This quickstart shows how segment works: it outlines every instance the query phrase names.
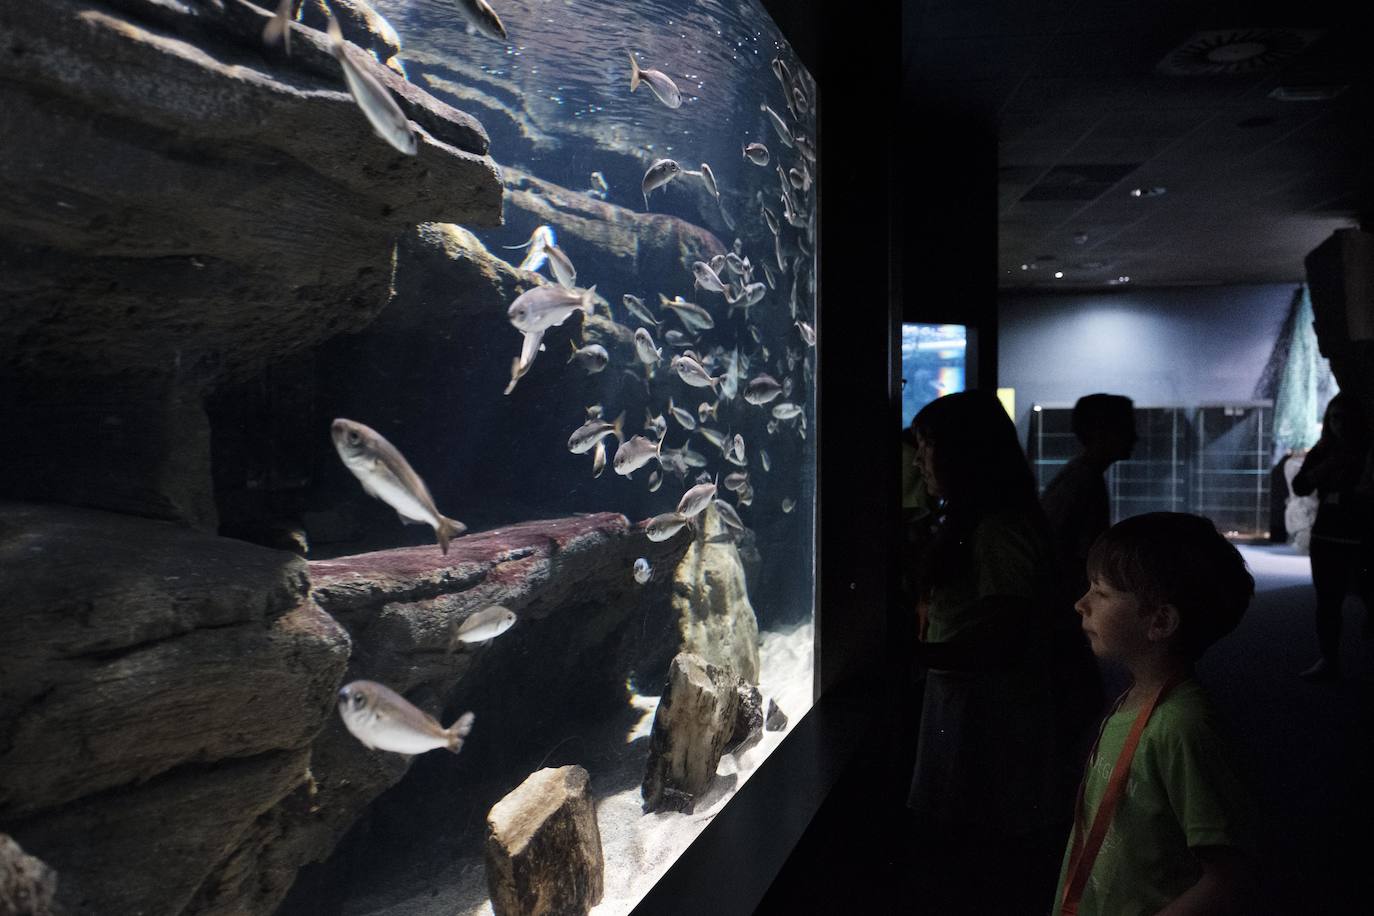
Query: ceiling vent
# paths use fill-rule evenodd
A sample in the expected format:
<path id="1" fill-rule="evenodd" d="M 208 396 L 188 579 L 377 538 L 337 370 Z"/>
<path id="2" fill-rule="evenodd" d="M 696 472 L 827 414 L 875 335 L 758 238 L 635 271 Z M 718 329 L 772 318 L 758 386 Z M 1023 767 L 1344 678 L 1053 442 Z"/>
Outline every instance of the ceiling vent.
<path id="1" fill-rule="evenodd" d="M 1179 76 L 1248 74 L 1273 68 L 1298 56 L 1322 34 L 1321 30 L 1278 28 L 1235 28 L 1196 32 L 1157 65 L 1158 72 L 1166 75 Z"/>

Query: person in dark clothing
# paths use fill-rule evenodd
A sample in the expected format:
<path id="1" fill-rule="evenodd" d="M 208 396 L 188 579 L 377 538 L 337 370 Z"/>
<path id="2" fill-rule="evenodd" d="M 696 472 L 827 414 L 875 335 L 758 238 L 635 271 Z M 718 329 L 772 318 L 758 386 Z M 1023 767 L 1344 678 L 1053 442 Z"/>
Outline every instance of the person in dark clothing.
<path id="1" fill-rule="evenodd" d="M 1321 657 L 1300 675 L 1309 680 L 1339 679 L 1339 645 L 1345 596 L 1354 591 L 1365 605 L 1364 636 L 1374 637 L 1374 576 L 1370 568 L 1374 545 L 1374 504 L 1360 485 L 1370 446 L 1370 430 L 1355 401 L 1339 393 L 1329 402 L 1324 418 L 1321 437 L 1306 458 L 1291 487 L 1298 497 L 1316 492 L 1320 500 L 1312 532 L 1310 550 L 1313 582 L 1316 593 L 1316 627 Z"/>
<path id="2" fill-rule="evenodd" d="M 920 861 L 931 883 L 946 886 L 971 912 L 1026 913 L 1040 911 L 1051 889 L 1040 871 L 1047 851 L 1067 835 L 1067 797 L 1061 797 L 1054 737 L 1049 648 L 1053 563 L 1049 539 L 1033 476 L 1010 419 L 994 395 L 980 390 L 943 396 L 922 409 L 914 423 L 918 438 L 917 460 L 939 523 L 919 581 L 917 661 L 927 668 L 916 759 L 908 801 L 927 847 Z M 996 886 L 984 880 L 988 867 L 1004 877 Z"/>

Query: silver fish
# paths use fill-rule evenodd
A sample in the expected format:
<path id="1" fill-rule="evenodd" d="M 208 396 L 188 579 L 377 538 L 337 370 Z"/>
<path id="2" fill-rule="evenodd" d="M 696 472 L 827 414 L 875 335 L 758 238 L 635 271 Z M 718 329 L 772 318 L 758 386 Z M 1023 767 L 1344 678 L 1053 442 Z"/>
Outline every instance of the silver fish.
<path id="1" fill-rule="evenodd" d="M 609 361 L 609 355 L 605 347 L 599 344 L 593 344 L 579 348 L 569 340 L 572 351 L 569 362 L 575 361 L 590 374 L 599 373 L 605 369 Z"/>
<path id="2" fill-rule="evenodd" d="M 663 475 L 660 470 L 656 470 L 650 473 L 648 489 L 650 493 L 655 492 L 661 487 L 663 480 Z"/>
<path id="3" fill-rule="evenodd" d="M 748 309 L 759 303 L 765 296 L 768 290 L 766 284 L 761 282 L 747 284 L 736 302 L 732 303 L 731 313 L 735 306 L 745 310 L 747 318 Z"/>
<path id="4" fill-rule="evenodd" d="M 685 444 L 679 451 L 681 457 L 684 464 L 690 468 L 703 468 L 707 466 L 708 462 L 705 456 L 695 451 Z"/>
<path id="5" fill-rule="evenodd" d="M 599 478 L 604 471 L 606 464 L 606 451 L 605 444 L 603 439 L 598 439 L 594 450 L 593 465 L 593 478 Z"/>
<path id="6" fill-rule="evenodd" d="M 350 92 L 376 133 L 404 155 L 416 155 L 418 151 L 418 136 L 412 129 L 408 120 L 387 89 L 371 74 L 355 63 L 345 48 L 342 33 L 336 21 L 331 14 L 328 29 L 330 50 L 341 66 Z"/>
<path id="7" fill-rule="evenodd" d="M 503 247 L 509 250 L 528 248 L 528 252 L 518 268 L 522 270 L 538 271 L 543 265 L 547 257 L 547 248 L 556 245 L 554 231 L 549 225 L 541 225 L 536 228 L 527 242 L 519 245 Z"/>
<path id="8" fill-rule="evenodd" d="M 775 405 L 772 409 L 772 413 L 773 417 L 779 420 L 789 420 L 799 416 L 802 412 L 802 407 L 792 402 L 782 402 Z"/>
<path id="9" fill-rule="evenodd" d="M 648 408 L 646 408 L 646 421 L 644 425 L 645 429 L 653 432 L 660 439 L 666 433 L 667 423 L 662 414 L 655 416 L 650 414 Z"/>
<path id="10" fill-rule="evenodd" d="M 652 568 L 649 562 L 646 558 L 641 557 L 637 559 L 633 565 L 633 577 L 635 582 L 642 585 L 650 581 L 652 574 Z"/>
<path id="11" fill-rule="evenodd" d="M 560 286 L 542 285 L 524 292 L 513 301 L 508 310 L 508 316 L 513 326 L 525 333 L 544 330 L 561 324 L 575 312 L 580 310 L 586 315 L 593 314 L 595 285 L 582 291 L 566 289 Z"/>
<path id="12" fill-rule="evenodd" d="M 737 491 L 741 489 L 748 480 L 748 472 L 732 472 L 724 478 L 724 488 L 730 491 Z"/>
<path id="13" fill-rule="evenodd" d="M 808 346 L 815 347 L 817 338 L 813 327 L 807 323 L 799 320 L 795 325 L 798 329 L 803 339 Z"/>
<path id="14" fill-rule="evenodd" d="M 510 382 L 504 392 L 505 396 L 511 394 L 519 381 L 529 371 L 536 356 L 543 349 L 542 340 L 544 333 L 543 329 L 523 334 L 522 350 L 520 356 L 513 360 Z"/>
<path id="15" fill-rule="evenodd" d="M 701 163 L 700 169 L 699 173 L 707 189 L 713 197 L 719 200 L 720 194 L 714 175 L 708 163 Z"/>
<path id="16" fill-rule="evenodd" d="M 606 180 L 603 173 L 599 171 L 593 171 L 590 176 L 590 184 L 593 190 L 597 191 L 604 194 L 609 190 Z"/>
<path id="17" fill-rule="evenodd" d="M 719 254 L 712 257 L 708 263 L 712 271 L 718 275 L 724 270 L 727 262 L 725 254 Z"/>
<path id="18" fill-rule="evenodd" d="M 750 381 L 744 390 L 744 398 L 749 404 L 762 405 L 767 403 L 780 395 L 783 387 L 775 378 L 766 374 L 760 374 Z"/>
<path id="19" fill-rule="evenodd" d="M 780 233 L 780 224 L 777 215 L 773 213 L 769 207 L 761 204 L 761 208 L 762 214 L 767 225 L 771 232 L 776 236 Z"/>
<path id="20" fill-rule="evenodd" d="M 772 270 L 765 261 L 762 266 L 766 282 L 770 289 L 776 290 L 777 286 L 776 277 Z"/>
<path id="21" fill-rule="evenodd" d="M 670 395 L 669 412 L 674 418 L 684 429 L 689 430 L 695 429 L 697 421 L 690 411 L 675 405 Z"/>
<path id="22" fill-rule="evenodd" d="M 695 286 L 714 292 L 725 292 L 725 286 L 716 272 L 712 270 L 710 265 L 701 261 L 695 261 L 692 266 L 695 279 Z"/>
<path id="23" fill-rule="evenodd" d="M 796 135 L 793 139 L 794 145 L 807 161 L 814 163 L 816 162 L 816 151 L 814 146 L 806 136 L 800 135 Z"/>
<path id="24" fill-rule="evenodd" d="M 784 61 L 780 58 L 773 58 L 770 62 L 770 66 L 773 72 L 780 83 L 784 94 L 790 94 L 792 88 L 794 84 L 791 72 Z"/>
<path id="25" fill-rule="evenodd" d="M 742 534 L 746 528 L 734 507 L 722 500 L 716 499 L 714 504 L 721 522 L 725 527 L 732 530 L 737 534 Z"/>
<path id="26" fill-rule="evenodd" d="M 674 328 L 665 332 L 664 337 L 665 343 L 671 347 L 680 349 L 689 347 L 693 345 L 692 338 L 679 329 Z"/>
<path id="27" fill-rule="evenodd" d="M 273 45 L 279 40 L 283 40 L 285 53 L 289 58 L 290 50 L 290 28 L 293 18 L 292 10 L 295 0 L 281 0 L 275 15 L 269 19 L 263 30 L 262 39 L 266 45 Z"/>
<path id="28" fill-rule="evenodd" d="M 716 389 L 720 381 L 720 377 L 711 377 L 703 366 L 695 359 L 684 354 L 675 356 L 671 359 L 670 367 L 684 382 L 694 387 L 708 387 Z"/>
<path id="29" fill-rule="evenodd" d="M 793 136 L 785 121 L 770 107 L 765 103 L 760 103 L 760 110 L 767 114 L 772 125 L 779 138 L 786 146 L 791 147 L 794 145 L 794 141 Z"/>
<path id="30" fill-rule="evenodd" d="M 642 186 L 646 212 L 648 208 L 647 194 L 665 185 L 680 174 L 682 170 L 679 164 L 672 159 L 664 158 L 654 161 L 643 177 Z"/>
<path id="31" fill-rule="evenodd" d="M 781 502 L 782 511 L 786 514 L 790 513 L 795 507 L 796 501 L 790 497 L 784 497 Z"/>
<path id="32" fill-rule="evenodd" d="M 684 300 L 680 295 L 670 301 L 660 293 L 661 307 L 672 310 L 681 321 L 687 331 L 691 333 L 696 333 L 714 328 L 715 324 L 714 319 L 708 311 L 699 305 Z"/>
<path id="33" fill-rule="evenodd" d="M 759 455 L 761 464 L 765 472 L 771 471 L 771 460 L 766 450 L 760 450 Z"/>
<path id="34" fill-rule="evenodd" d="M 472 712 L 465 712 L 446 730 L 430 715 L 419 709 L 386 686 L 373 681 L 357 680 L 341 687 L 338 692 L 338 708 L 346 728 L 367 748 L 412 755 L 443 747 L 454 753 L 460 752 L 465 739 L 470 733 L 475 717 Z"/>
<path id="35" fill-rule="evenodd" d="M 789 376 L 783 381 L 782 392 L 782 396 L 785 398 L 790 398 L 793 388 L 793 378 Z"/>
<path id="36" fill-rule="evenodd" d="M 638 319 L 656 327 L 660 324 L 650 313 L 642 300 L 638 297 L 627 293 L 622 296 L 622 302 L 628 311 Z"/>
<path id="37" fill-rule="evenodd" d="M 713 446 L 724 451 L 726 444 L 726 435 L 718 430 L 710 427 L 700 426 L 696 431 Z"/>
<path id="38" fill-rule="evenodd" d="M 738 254 L 730 252 L 725 255 L 725 261 L 726 265 L 731 272 L 737 276 L 743 276 L 745 272 L 744 260 Z"/>
<path id="39" fill-rule="evenodd" d="M 799 87 L 793 87 L 792 92 L 792 99 L 796 109 L 803 115 L 807 113 L 807 99 Z"/>
<path id="40" fill-rule="evenodd" d="M 468 616 L 454 631 L 452 641 L 456 643 L 480 643 L 501 635 L 517 622 L 517 615 L 508 608 L 500 605 L 493 605 Z"/>
<path id="41" fill-rule="evenodd" d="M 549 245 L 546 250 L 551 268 L 558 283 L 565 288 L 570 290 L 574 288 L 577 274 L 572 262 L 564 252 L 555 245 Z"/>
<path id="42" fill-rule="evenodd" d="M 770 159 L 770 154 L 768 149 L 764 144 L 755 142 L 747 145 L 743 147 L 743 153 L 744 157 L 754 164 L 760 166 L 768 166 Z"/>
<path id="43" fill-rule="evenodd" d="M 714 498 L 717 490 L 716 484 L 710 482 L 697 484 L 685 492 L 681 498 L 676 510 L 677 514 L 685 518 L 694 517 L 707 507 Z"/>
<path id="44" fill-rule="evenodd" d="M 662 350 L 656 346 L 647 328 L 640 327 L 635 330 L 633 338 L 636 354 L 639 361 L 649 366 L 656 366 L 660 362 Z"/>
<path id="45" fill-rule="evenodd" d="M 775 257 L 780 271 L 785 273 L 787 268 L 782 247 L 781 236 L 775 234 Z"/>
<path id="46" fill-rule="evenodd" d="M 661 469 L 680 478 L 686 477 L 688 466 L 682 454 L 682 449 L 666 450 L 660 453 L 659 459 Z"/>
<path id="47" fill-rule="evenodd" d="M 650 541 L 659 542 L 665 541 L 677 534 L 687 523 L 688 519 L 674 512 L 661 514 L 649 519 L 645 524 L 645 533 Z"/>
<path id="48" fill-rule="evenodd" d="M 719 405 L 719 401 L 715 404 L 709 404 L 703 401 L 698 406 L 697 415 L 699 421 L 704 423 L 707 418 L 716 419 Z"/>
<path id="49" fill-rule="evenodd" d="M 646 83 L 660 102 L 671 109 L 678 109 L 682 102 L 681 93 L 673 80 L 661 71 L 654 69 L 641 69 L 633 53 L 627 52 L 632 65 L 630 88 L 632 93 L 636 91 L 641 80 Z"/>
<path id="50" fill-rule="evenodd" d="M 627 477 L 650 461 L 657 458 L 662 448 L 663 438 L 654 443 L 642 436 L 637 435 L 621 443 L 612 461 L 613 469 L 616 474 Z"/>
<path id="51" fill-rule="evenodd" d="M 507 32 L 501 20 L 494 10 L 486 0 L 459 0 L 458 5 L 476 29 L 488 37 L 503 41 L 507 41 Z"/>
<path id="52" fill-rule="evenodd" d="M 360 481 L 365 492 L 395 509 L 403 522 L 427 524 L 434 528 L 441 551 L 446 554 L 451 539 L 465 533 L 466 524 L 443 516 L 437 509 L 425 484 L 397 449 L 376 431 L 360 423 L 341 418 L 334 420 L 331 426 L 331 437 L 344 464 Z"/>
<path id="53" fill-rule="evenodd" d="M 787 176 L 790 183 L 794 189 L 802 190 L 804 186 L 809 186 L 809 181 L 799 169 L 793 167 L 788 170 Z"/>
<path id="54" fill-rule="evenodd" d="M 590 419 L 570 436 L 568 443 L 569 450 L 575 454 L 583 454 L 590 450 L 608 434 L 615 435 L 617 439 L 623 440 L 623 430 L 624 412 L 612 423 L 598 417 Z"/>
<path id="55" fill-rule="evenodd" d="M 735 495 L 740 506 L 748 506 L 752 504 L 754 496 L 754 491 L 752 486 L 746 485 Z"/>

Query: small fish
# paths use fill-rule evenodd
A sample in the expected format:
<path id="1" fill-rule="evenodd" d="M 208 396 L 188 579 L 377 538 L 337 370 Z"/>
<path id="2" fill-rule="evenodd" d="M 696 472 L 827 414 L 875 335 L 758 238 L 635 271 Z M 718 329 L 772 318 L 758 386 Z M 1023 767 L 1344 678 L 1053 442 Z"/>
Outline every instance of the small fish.
<path id="1" fill-rule="evenodd" d="M 649 562 L 646 558 L 641 557 L 637 559 L 633 565 L 633 577 L 635 582 L 642 585 L 650 581 L 652 574 L 652 568 Z"/>
<path id="2" fill-rule="evenodd" d="M 792 497 L 784 497 L 781 501 L 781 505 L 782 511 L 786 514 L 792 512 L 797 502 Z"/>
<path id="3" fill-rule="evenodd" d="M 628 311 L 635 317 L 657 328 L 659 323 L 651 314 L 641 298 L 627 293 L 622 296 L 622 302 Z"/>
<path id="4" fill-rule="evenodd" d="M 752 486 L 747 485 L 736 494 L 739 505 L 744 506 L 752 505 L 754 497 L 754 491 Z"/>
<path id="5" fill-rule="evenodd" d="M 772 376 L 765 374 L 760 374 L 750 381 L 744 390 L 744 398 L 748 403 L 756 405 L 763 405 L 777 397 L 782 393 L 782 385 Z"/>
<path id="6" fill-rule="evenodd" d="M 782 247 L 781 236 L 775 234 L 775 257 L 780 271 L 786 273 L 786 263 Z"/>
<path id="7" fill-rule="evenodd" d="M 770 154 L 768 148 L 762 143 L 755 142 L 743 146 L 743 156 L 752 163 L 759 166 L 768 166 L 770 159 Z"/>
<path id="8" fill-rule="evenodd" d="M 781 58 L 773 58 L 770 62 L 770 66 L 773 72 L 780 83 L 784 94 L 789 94 L 794 84 L 793 78 L 790 69 Z"/>
<path id="9" fill-rule="evenodd" d="M 807 160 L 812 163 L 816 163 L 816 151 L 814 146 L 808 138 L 802 135 L 796 135 L 793 139 L 793 144 L 803 156 Z"/>
<path id="10" fill-rule="evenodd" d="M 713 446 L 724 451 L 726 446 L 726 435 L 718 430 L 704 426 L 700 426 L 696 431 Z"/>
<path id="11" fill-rule="evenodd" d="M 350 92 L 376 133 L 404 155 L 416 155 L 418 151 L 418 136 L 412 129 L 408 120 L 387 89 L 370 73 L 360 68 L 345 50 L 342 32 L 331 14 L 328 29 L 330 50 L 341 66 Z"/>
<path id="12" fill-rule="evenodd" d="M 470 644 L 484 642 L 502 634 L 517 622 L 517 615 L 508 608 L 500 605 L 493 605 L 470 615 L 454 630 L 452 642 Z"/>
<path id="13" fill-rule="evenodd" d="M 513 360 L 510 382 L 504 392 L 505 396 L 511 394 L 519 381 L 529 371 L 536 356 L 543 348 L 542 340 L 544 333 L 543 329 L 523 334 L 522 350 L 520 356 Z"/>
<path id="14" fill-rule="evenodd" d="M 593 314 L 595 286 L 580 291 L 566 289 L 560 286 L 543 285 L 533 288 L 523 293 L 514 300 L 508 310 L 508 316 L 513 326 L 525 333 L 544 330 L 561 324 L 575 312 L 580 310 L 586 315 Z"/>
<path id="15" fill-rule="evenodd" d="M 522 248 L 530 249 L 518 267 L 522 270 L 538 271 L 543 265 L 547 257 L 547 248 L 556 245 L 554 230 L 549 225 L 541 225 L 536 228 L 527 242 L 519 245 L 509 246 L 502 246 L 508 250 L 514 250 Z"/>
<path id="16" fill-rule="evenodd" d="M 605 369 L 609 361 L 609 354 L 605 347 L 599 344 L 592 344 L 579 349 L 573 342 L 569 341 L 572 352 L 568 362 L 575 361 L 590 374 L 599 373 Z"/>
<path id="17" fill-rule="evenodd" d="M 697 333 L 715 328 L 715 322 L 709 311 L 697 304 L 685 300 L 679 295 L 670 301 L 660 293 L 661 307 L 672 310 L 681 321 L 687 331 L 691 333 Z"/>
<path id="18" fill-rule="evenodd" d="M 636 91 L 641 80 L 646 83 L 660 102 L 671 109 L 678 109 L 682 102 L 681 93 L 673 80 L 661 71 L 654 69 L 641 69 L 633 53 L 627 52 L 632 65 L 630 88 L 632 93 Z"/>
<path id="19" fill-rule="evenodd" d="M 745 273 L 744 261 L 739 255 L 734 252 L 730 252 L 725 255 L 725 264 L 730 271 L 737 276 L 743 276 Z"/>
<path id="20" fill-rule="evenodd" d="M 642 436 L 637 435 L 621 443 L 612 461 L 613 469 L 616 474 L 627 477 L 650 461 L 657 458 L 662 448 L 663 438 L 654 443 Z"/>
<path id="21" fill-rule="evenodd" d="M 593 171 L 590 176 L 590 184 L 592 189 L 603 194 L 607 193 L 609 189 L 603 173 L 599 171 Z"/>
<path id="22" fill-rule="evenodd" d="M 712 271 L 718 275 L 725 269 L 727 263 L 725 254 L 718 254 L 710 259 L 708 263 Z"/>
<path id="23" fill-rule="evenodd" d="M 791 376 L 789 376 L 783 381 L 782 392 L 782 396 L 785 398 L 790 398 L 793 388 L 793 380 Z"/>
<path id="24" fill-rule="evenodd" d="M 686 491 L 681 498 L 676 510 L 677 514 L 685 518 L 694 517 L 706 508 L 714 498 L 718 487 L 713 483 L 708 482 L 698 484 Z"/>
<path id="25" fill-rule="evenodd" d="M 565 288 L 570 290 L 574 288 L 577 274 L 572 262 L 564 252 L 555 245 L 549 245 L 546 249 L 550 266 L 558 283 Z"/>
<path id="26" fill-rule="evenodd" d="M 789 169 L 787 175 L 789 182 L 795 190 L 802 190 L 804 186 L 809 186 L 809 181 L 803 173 L 798 169 L 794 167 Z"/>
<path id="27" fill-rule="evenodd" d="M 677 534 L 687 523 L 688 519 L 674 512 L 657 515 L 648 520 L 645 526 L 645 532 L 650 541 L 659 542 L 665 541 Z"/>
<path id="28" fill-rule="evenodd" d="M 595 404 L 587 407 L 585 409 L 587 419 L 591 419 L 600 418 L 604 413 L 603 405 L 599 404 Z"/>
<path id="29" fill-rule="evenodd" d="M 775 435 L 780 425 L 778 420 L 775 418 L 769 420 L 766 427 L 767 432 L 769 436 Z"/>
<path id="30" fill-rule="evenodd" d="M 771 471 L 771 460 L 766 450 L 760 450 L 759 455 L 761 464 L 765 472 Z"/>
<path id="31" fill-rule="evenodd" d="M 475 28 L 480 32 L 488 37 L 502 41 L 507 41 L 507 32 L 500 18 L 486 0 L 459 0 L 458 5 Z"/>
<path id="32" fill-rule="evenodd" d="M 792 99 L 796 109 L 802 114 L 807 114 L 807 101 L 806 97 L 799 87 L 793 87 L 792 92 Z"/>
<path id="33" fill-rule="evenodd" d="M 654 432 L 657 438 L 661 438 L 666 433 L 667 425 L 666 421 L 662 414 L 655 416 L 650 414 L 648 408 L 646 408 L 646 420 L 644 428 Z"/>
<path id="34" fill-rule="evenodd" d="M 650 473 L 648 489 L 650 493 L 655 492 L 661 487 L 663 480 L 663 476 L 660 470 L 656 470 Z"/>
<path id="35" fill-rule="evenodd" d="M 690 411 L 675 405 L 670 395 L 669 412 L 682 427 L 687 430 L 692 430 L 696 428 L 697 421 Z"/>
<path id="36" fill-rule="evenodd" d="M 648 208 L 647 194 L 667 184 L 682 172 L 680 165 L 672 159 L 665 158 L 654 161 L 643 177 L 642 186 L 646 212 Z"/>
<path id="37" fill-rule="evenodd" d="M 798 320 L 795 325 L 798 329 L 807 345 L 813 347 L 816 345 L 816 334 L 814 328 L 806 322 Z"/>
<path id="38" fill-rule="evenodd" d="M 694 387 L 708 387 L 716 389 L 720 381 L 720 377 L 711 377 L 703 366 L 695 359 L 684 354 L 675 356 L 671 359 L 670 367 L 684 382 Z"/>
<path id="39" fill-rule="evenodd" d="M 271 18 L 265 26 L 262 35 L 264 43 L 270 46 L 275 44 L 279 39 L 283 40 L 285 53 L 289 58 L 290 52 L 290 26 L 293 19 L 292 10 L 295 0 L 281 0 L 275 15 Z"/>
<path id="40" fill-rule="evenodd" d="M 708 163 L 701 163 L 700 169 L 699 173 L 707 189 L 713 197 L 719 200 L 721 196 L 713 173 Z"/>
<path id="41" fill-rule="evenodd" d="M 690 468 L 703 468 L 707 466 L 708 462 L 705 456 L 695 451 L 688 446 L 684 445 L 679 451 L 681 457 L 684 464 Z"/>
<path id="42" fill-rule="evenodd" d="M 599 478 L 604 471 L 606 464 L 606 451 L 605 444 L 603 439 L 598 439 L 594 450 L 593 465 L 593 478 Z"/>
<path id="43" fill-rule="evenodd" d="M 358 680 L 341 687 L 338 692 L 338 708 L 346 728 L 367 748 L 412 755 L 443 747 L 456 754 L 461 751 L 465 739 L 470 733 L 475 717 L 472 712 L 465 712 L 446 730 L 430 715 L 419 709 L 394 691 L 377 682 Z"/>
<path id="44" fill-rule="evenodd" d="M 768 289 L 765 283 L 756 282 L 749 284 L 745 287 L 735 303 L 731 303 L 731 312 L 735 306 L 742 309 L 748 314 L 748 309 L 759 303 L 765 296 Z"/>
<path id="45" fill-rule="evenodd" d="M 598 417 L 590 419 L 570 436 L 568 447 L 573 454 L 583 454 L 590 450 L 608 434 L 615 435 L 618 440 L 623 440 L 623 430 L 624 412 L 612 423 Z"/>
<path id="46" fill-rule="evenodd" d="M 695 286 L 714 292 L 725 292 L 725 286 L 716 272 L 712 270 L 710 265 L 701 261 L 697 261 L 691 266 L 695 277 Z"/>
<path id="47" fill-rule="evenodd" d="M 748 330 L 752 339 L 758 344 L 762 344 L 762 335 L 757 326 L 755 325 L 748 325 Z M 764 349 L 764 357 L 767 358 L 766 346 Z"/>
<path id="48" fill-rule="evenodd" d="M 704 423 L 708 418 L 717 419 L 717 415 L 719 403 L 713 404 L 709 404 L 703 401 L 698 406 L 697 416 L 699 421 Z"/>
<path id="49" fill-rule="evenodd" d="M 761 212 L 768 227 L 774 236 L 778 235 L 780 231 L 780 224 L 777 215 L 773 213 L 769 207 L 761 204 Z"/>
<path id="50" fill-rule="evenodd" d="M 403 522 L 427 524 L 434 528 L 441 551 L 446 555 L 450 541 L 467 530 L 463 523 L 443 516 L 437 509 L 427 487 L 398 450 L 376 431 L 360 423 L 341 418 L 334 420 L 331 426 L 331 437 L 344 464 L 360 481 L 365 492 L 395 509 Z"/>
<path id="51" fill-rule="evenodd" d="M 688 468 L 681 449 L 676 450 L 666 450 L 660 453 L 659 461 L 661 469 L 680 478 L 685 478 Z"/>
<path id="52" fill-rule="evenodd" d="M 726 490 L 734 492 L 740 490 L 748 480 L 748 472 L 732 472 L 725 477 L 723 484 Z"/>
<path id="53" fill-rule="evenodd" d="M 682 331 L 675 328 L 667 331 L 664 336 L 665 343 L 672 347 L 681 349 L 692 346 L 692 339 Z"/>
<path id="54" fill-rule="evenodd" d="M 717 499 L 713 502 L 719 517 L 723 525 L 738 534 L 742 534 L 746 528 L 734 507 L 722 500 Z"/>
<path id="55" fill-rule="evenodd" d="M 657 366 L 661 359 L 661 348 L 657 348 L 647 328 L 640 327 L 635 330 L 633 339 L 637 358 L 647 366 Z"/>
<path id="56" fill-rule="evenodd" d="M 785 121 L 770 107 L 765 103 L 760 103 L 760 110 L 766 113 L 769 117 L 770 122 L 779 138 L 786 146 L 790 147 L 794 146 L 794 141 L 793 136 Z"/>
<path id="57" fill-rule="evenodd" d="M 790 420 L 802 414 L 802 407 L 794 403 L 788 402 L 782 402 L 775 405 L 772 409 L 772 413 L 773 417 L 779 420 Z"/>

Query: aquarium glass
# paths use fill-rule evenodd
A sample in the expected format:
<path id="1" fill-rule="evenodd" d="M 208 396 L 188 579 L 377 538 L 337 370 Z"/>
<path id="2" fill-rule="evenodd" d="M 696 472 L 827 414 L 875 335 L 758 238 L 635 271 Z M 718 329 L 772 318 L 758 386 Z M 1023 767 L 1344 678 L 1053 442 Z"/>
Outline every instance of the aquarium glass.
<path id="1" fill-rule="evenodd" d="M 965 390 L 967 328 L 961 325 L 904 323 L 902 327 L 902 425 L 907 427 L 922 407 L 940 396 Z"/>
<path id="2" fill-rule="evenodd" d="M 437 752 L 414 756 L 405 777 L 374 799 L 321 867 L 344 885 L 344 913 L 489 913 L 494 865 L 483 860 L 494 806 L 539 769 L 574 765 L 586 768 L 604 863 L 604 890 L 592 913 L 626 913 L 732 797 L 810 706 L 812 687 L 816 405 L 816 85 L 761 7 L 751 0 L 692 2 L 493 2 L 509 40 L 482 35 L 449 0 L 378 0 L 373 4 L 402 38 L 397 61 L 413 84 L 481 122 L 505 188 L 502 225 L 471 225 L 446 237 L 461 263 L 450 288 L 424 248 L 401 246 L 389 329 L 324 348 L 324 361 L 353 367 L 346 384 L 329 392 L 327 413 L 368 423 L 402 450 L 432 428 L 445 444 L 423 471 L 443 511 L 467 523 L 474 536 L 506 526 L 589 513 L 620 513 L 635 525 L 673 513 L 689 487 L 710 483 L 718 501 L 666 543 L 634 535 L 644 548 L 616 558 L 618 584 L 604 597 L 575 584 L 531 587 L 509 603 L 519 622 L 489 642 L 459 645 L 448 658 L 472 659 L 463 677 L 405 677 L 398 688 L 447 723 L 469 709 L 476 720 L 460 756 Z M 656 709 L 675 650 L 692 648 L 757 689 L 764 718 L 773 702 L 782 715 L 721 757 L 713 777 L 690 799 L 647 812 L 643 787 Z M 352 511 L 366 514 L 368 547 L 434 543 L 430 528 L 402 527 L 388 508 L 369 498 L 339 468 L 328 470 Z M 575 291 L 566 320 L 545 327 L 537 344 L 505 314 L 516 293 L 561 282 Z M 618 437 L 574 453 L 569 438 L 599 419 L 648 451 L 628 475 L 617 472 Z M 474 266 L 499 277 L 497 298 L 471 318 L 466 303 L 445 311 Z M 411 346 L 400 327 L 408 310 L 437 318 L 442 343 Z M 282 912 L 311 913 L 310 885 L 298 882 Z M 321 545 L 317 556 L 353 555 L 358 544 Z M 934 372 L 949 372 L 951 350 L 930 351 Z M 354 657 L 347 678 L 369 678 L 367 659 Z M 721 522 L 719 502 L 739 518 L 739 530 Z M 676 740 L 710 744 L 701 728 Z M 596 590 L 606 573 L 579 571 Z M 462 620 L 477 607 L 462 607 L 445 620 Z M 631 92 L 633 65 L 645 73 Z M 624 609 L 601 613 L 599 600 Z"/>

